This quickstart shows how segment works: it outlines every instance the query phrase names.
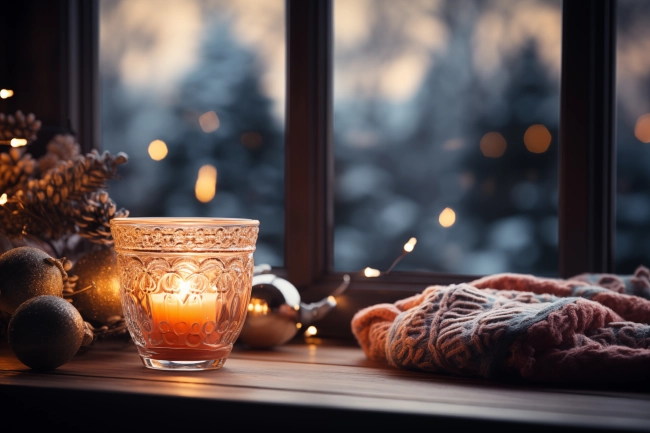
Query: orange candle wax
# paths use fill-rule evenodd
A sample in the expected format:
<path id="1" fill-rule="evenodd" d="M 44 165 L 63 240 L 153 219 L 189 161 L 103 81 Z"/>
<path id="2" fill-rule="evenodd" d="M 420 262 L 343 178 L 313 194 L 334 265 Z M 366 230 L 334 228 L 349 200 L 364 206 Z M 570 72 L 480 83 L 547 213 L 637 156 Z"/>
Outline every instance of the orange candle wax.
<path id="1" fill-rule="evenodd" d="M 205 339 L 210 339 L 216 329 L 217 301 L 217 293 L 208 293 L 194 294 L 182 287 L 178 293 L 163 293 L 150 295 L 154 332 L 160 332 L 163 342 L 163 346 L 174 347 L 192 347 L 199 348 L 206 343 L 214 343 Z"/>

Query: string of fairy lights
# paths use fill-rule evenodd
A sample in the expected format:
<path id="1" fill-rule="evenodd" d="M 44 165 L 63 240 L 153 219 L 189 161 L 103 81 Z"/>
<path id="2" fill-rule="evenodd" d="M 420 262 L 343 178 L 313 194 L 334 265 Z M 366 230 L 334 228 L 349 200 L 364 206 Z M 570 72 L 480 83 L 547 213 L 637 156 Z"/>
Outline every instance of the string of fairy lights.
<path id="1" fill-rule="evenodd" d="M 28 145 L 28 140 L 23 137 L 12 137 L 14 138 L 0 140 L 0 145 L 8 145 L 12 147 L 20 147 Z M 10 98 L 15 95 L 13 90 L 2 88 L 4 89 L 0 89 L 0 99 L 6 99 Z"/>

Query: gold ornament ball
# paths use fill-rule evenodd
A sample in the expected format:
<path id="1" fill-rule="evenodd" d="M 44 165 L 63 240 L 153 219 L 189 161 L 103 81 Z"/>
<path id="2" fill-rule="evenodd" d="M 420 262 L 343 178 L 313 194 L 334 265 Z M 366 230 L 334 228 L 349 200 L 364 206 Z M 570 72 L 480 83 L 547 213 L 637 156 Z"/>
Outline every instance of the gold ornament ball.
<path id="1" fill-rule="evenodd" d="M 0 310 L 12 315 L 22 303 L 32 298 L 43 295 L 51 295 L 61 297 L 63 289 L 63 277 L 65 273 L 61 261 L 54 259 L 40 249 L 29 247 L 20 247 L 9 250 L 0 256 Z"/>
<path id="2" fill-rule="evenodd" d="M 32 298 L 22 304 L 15 310 L 8 327 L 7 335 L 9 346 L 20 361 L 27 366 L 36 370 L 52 370 L 68 362 L 77 352 L 84 340 L 84 323 L 80 314 L 69 302 L 58 296 L 45 295 Z"/>
<path id="3" fill-rule="evenodd" d="M 117 269 L 116 252 L 112 248 L 88 253 L 78 260 L 70 272 L 79 278 L 76 284 L 76 291 L 83 291 L 72 296 L 73 304 L 79 311 L 84 319 L 89 322 L 102 325 L 106 325 L 111 317 L 123 315 L 120 293 L 119 275 Z M 92 287 L 87 290 L 82 289 Z"/>

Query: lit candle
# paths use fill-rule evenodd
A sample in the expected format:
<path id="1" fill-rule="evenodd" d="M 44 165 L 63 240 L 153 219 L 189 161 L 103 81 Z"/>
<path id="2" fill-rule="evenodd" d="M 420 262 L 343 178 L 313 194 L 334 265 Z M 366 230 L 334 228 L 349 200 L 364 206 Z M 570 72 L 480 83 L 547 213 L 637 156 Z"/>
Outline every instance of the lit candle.
<path id="1" fill-rule="evenodd" d="M 160 332 L 163 344 L 169 347 L 189 347 L 201 348 L 207 340 L 211 340 L 216 330 L 217 308 L 218 294 L 206 292 L 199 294 L 190 293 L 190 287 L 188 282 L 182 281 L 178 293 L 165 293 L 151 294 L 151 307 L 153 323 L 156 331 Z"/>

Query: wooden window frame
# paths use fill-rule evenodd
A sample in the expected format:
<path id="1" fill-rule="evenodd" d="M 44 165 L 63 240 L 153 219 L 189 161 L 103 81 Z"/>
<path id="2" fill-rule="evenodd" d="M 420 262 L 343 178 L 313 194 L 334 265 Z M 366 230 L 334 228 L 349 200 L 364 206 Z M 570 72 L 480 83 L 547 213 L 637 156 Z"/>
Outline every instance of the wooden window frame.
<path id="1" fill-rule="evenodd" d="M 564 0 L 562 6 L 562 49 L 559 154 L 559 276 L 566 277 L 583 272 L 613 272 L 615 216 L 615 112 L 616 0 Z M 342 281 L 343 273 L 333 270 L 334 190 L 332 129 L 333 0 L 286 0 L 287 50 L 287 96 L 285 142 L 285 267 L 274 271 L 296 285 L 305 301 L 315 301 L 331 293 Z M 45 114 L 43 132 L 34 150 L 41 149 L 53 133 L 75 132 L 86 151 L 99 146 L 99 101 L 98 82 L 99 0 L 55 0 L 43 3 L 36 0 L 13 2 L 14 19 L 7 21 L 0 35 L 7 43 L 0 45 L 0 57 L 4 62 L 18 54 L 24 65 L 19 71 L 7 64 L 0 71 L 0 82 L 14 86 L 21 96 L 19 109 Z M 319 323 L 320 335 L 350 339 L 350 321 L 353 314 L 369 305 L 397 300 L 418 292 L 428 285 L 457 283 L 472 280 L 472 276 L 416 272 L 394 272 L 371 280 L 359 274 L 351 274 L 351 284 L 335 310 Z M 54 43 L 48 43 L 53 34 L 58 35 Z M 51 70 L 51 74 L 43 75 L 40 70 Z"/>
<path id="2" fill-rule="evenodd" d="M 562 30 L 559 177 L 559 276 L 567 277 L 584 272 L 613 272 L 615 225 L 615 133 L 616 0 L 564 0 L 562 4 Z M 343 273 L 333 271 L 333 135 L 332 130 L 333 0 L 287 0 L 287 86 L 285 208 L 285 276 L 301 290 L 302 297 L 312 301 L 327 295 L 342 281 Z M 465 275 L 413 272 L 393 272 L 389 275 L 370 279 L 360 274 L 352 275 L 350 286 L 335 312 L 326 317 L 319 327 L 325 336 L 345 337 L 350 335 L 349 323 L 354 313 L 368 305 L 394 301 L 419 292 L 428 285 L 465 282 L 475 278 Z"/>

